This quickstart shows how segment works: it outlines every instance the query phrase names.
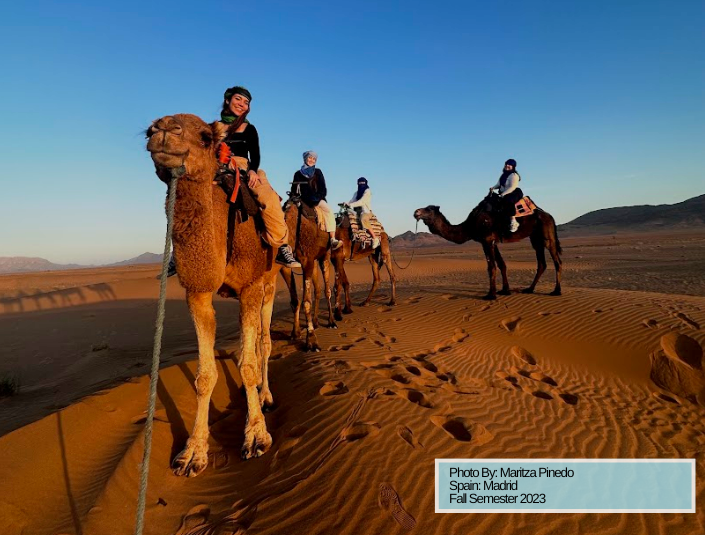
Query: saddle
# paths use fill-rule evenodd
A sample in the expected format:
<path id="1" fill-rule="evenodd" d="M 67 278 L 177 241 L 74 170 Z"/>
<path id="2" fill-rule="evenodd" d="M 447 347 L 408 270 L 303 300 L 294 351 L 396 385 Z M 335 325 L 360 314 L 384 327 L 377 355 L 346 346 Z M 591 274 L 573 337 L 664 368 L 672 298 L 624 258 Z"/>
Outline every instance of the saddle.
<path id="1" fill-rule="evenodd" d="M 362 226 L 359 218 L 359 214 L 354 215 L 349 213 L 348 216 L 350 224 L 350 237 L 352 242 L 359 245 L 359 250 L 372 247 L 373 240 L 372 236 L 368 230 Z M 378 237 L 384 233 L 384 228 L 374 214 L 370 214 L 370 223 Z"/>
<path id="2" fill-rule="evenodd" d="M 319 208 L 310 205 L 303 201 L 299 195 L 289 193 L 289 198 L 283 208 L 285 212 L 289 204 L 294 204 L 298 207 L 302 217 L 315 223 L 321 230 L 325 230 L 325 219 Z"/>
<path id="3" fill-rule="evenodd" d="M 517 218 L 527 216 L 533 214 L 536 209 L 539 209 L 532 200 L 527 196 L 525 196 L 521 199 L 515 203 L 516 212 L 515 217 Z"/>

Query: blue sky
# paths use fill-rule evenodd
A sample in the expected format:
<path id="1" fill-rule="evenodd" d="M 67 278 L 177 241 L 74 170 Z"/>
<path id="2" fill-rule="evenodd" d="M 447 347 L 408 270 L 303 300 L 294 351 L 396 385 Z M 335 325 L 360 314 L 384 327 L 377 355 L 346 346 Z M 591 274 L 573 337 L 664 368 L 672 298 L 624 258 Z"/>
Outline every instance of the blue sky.
<path id="1" fill-rule="evenodd" d="M 328 182 L 330 204 L 350 199 L 359 176 L 367 176 L 374 194 L 373 207 L 392 236 L 414 228 L 414 208 L 438 203 L 451 221 L 461 221 L 496 180 L 507 157 L 516 158 L 524 191 L 562 223 L 594 209 L 620 205 L 674 203 L 705 192 L 702 145 L 705 140 L 705 4 L 701 0 L 673 3 L 664 1 L 402 2 L 256 2 L 123 2 L 109 5 L 96 2 L 7 2 L 0 10 L 0 114 L 0 200 L 0 256 L 41 256 L 55 262 L 106 263 L 162 249 L 165 229 L 163 184 L 156 178 L 141 132 L 155 117 L 189 111 L 209 121 L 217 118 L 223 90 L 238 83 L 254 93 L 250 118 L 261 134 L 262 166 L 282 196 L 306 149 L 315 149 Z"/>

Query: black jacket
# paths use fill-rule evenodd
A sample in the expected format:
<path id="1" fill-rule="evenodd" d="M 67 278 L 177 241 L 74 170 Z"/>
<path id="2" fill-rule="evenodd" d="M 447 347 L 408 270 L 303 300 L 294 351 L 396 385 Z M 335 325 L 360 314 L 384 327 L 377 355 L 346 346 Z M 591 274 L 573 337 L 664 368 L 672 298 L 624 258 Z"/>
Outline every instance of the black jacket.
<path id="1" fill-rule="evenodd" d="M 299 171 L 294 174 L 292 185 L 292 194 L 299 194 L 304 202 L 311 206 L 317 206 L 321 200 L 326 200 L 327 190 L 324 176 L 320 169 L 316 168 L 313 176 L 310 180 Z"/>

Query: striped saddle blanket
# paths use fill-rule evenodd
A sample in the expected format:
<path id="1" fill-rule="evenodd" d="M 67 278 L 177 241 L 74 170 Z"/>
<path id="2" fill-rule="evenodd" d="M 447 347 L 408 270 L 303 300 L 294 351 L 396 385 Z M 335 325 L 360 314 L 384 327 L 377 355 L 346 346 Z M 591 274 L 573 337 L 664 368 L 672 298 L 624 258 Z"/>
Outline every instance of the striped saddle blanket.
<path id="1" fill-rule="evenodd" d="M 364 249 L 372 246 L 373 239 L 369 232 L 361 225 L 359 218 L 356 214 L 350 214 L 349 217 L 352 242 L 358 244 L 360 249 Z M 370 214 L 370 223 L 376 235 L 380 238 L 385 229 L 374 214 Z"/>

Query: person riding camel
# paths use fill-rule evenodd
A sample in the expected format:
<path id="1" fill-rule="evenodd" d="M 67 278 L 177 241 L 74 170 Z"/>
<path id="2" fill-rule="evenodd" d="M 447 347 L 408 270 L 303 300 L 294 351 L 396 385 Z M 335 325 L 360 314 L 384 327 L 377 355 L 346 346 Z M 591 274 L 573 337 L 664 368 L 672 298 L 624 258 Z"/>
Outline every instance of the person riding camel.
<path id="1" fill-rule="evenodd" d="M 316 152 L 310 150 L 303 153 L 303 164 L 300 169 L 294 174 L 292 184 L 292 191 L 297 193 L 303 202 L 309 206 L 318 208 L 324 219 L 325 231 L 329 233 L 330 238 L 329 243 L 331 250 L 336 250 L 344 244 L 335 238 L 336 223 L 335 219 L 335 215 L 326 201 L 327 189 L 324 176 L 321 170 L 316 167 L 318 156 Z"/>
<path id="2" fill-rule="evenodd" d="M 357 190 L 350 201 L 345 205 L 353 209 L 358 212 L 361 226 L 368 231 L 373 239 L 372 248 L 375 249 L 381 244 L 379 238 L 376 234 L 371 223 L 372 214 L 371 205 L 372 194 L 368 184 L 368 180 L 364 177 L 360 177 L 357 181 Z"/>
<path id="3" fill-rule="evenodd" d="M 513 159 L 508 159 L 505 163 L 503 172 L 498 181 L 494 186 L 490 188 L 490 195 L 495 190 L 499 190 L 499 196 L 501 199 L 501 211 L 510 218 L 509 231 L 512 233 L 518 231 L 519 225 L 515 217 L 516 213 L 515 203 L 523 198 L 523 192 L 518 186 L 521 179 L 520 175 L 516 170 L 517 162 Z"/>
<path id="4" fill-rule="evenodd" d="M 288 243 L 288 230 L 280 203 L 280 198 L 270 184 L 264 171 L 260 169 L 260 149 L 257 129 L 245 118 L 250 110 L 252 95 L 245 87 L 235 86 L 225 90 L 221 113 L 221 122 L 229 126 L 224 142 L 229 151 L 227 164 L 221 161 L 221 169 L 214 183 L 225 187 L 230 181 L 233 185 L 232 174 L 239 168 L 247 172 L 247 184 L 259 206 L 265 229 L 263 240 L 277 250 L 276 262 L 289 268 L 300 267 L 300 263 L 296 260 Z M 172 254 L 169 265 L 168 277 L 176 275 L 176 265 Z"/>

